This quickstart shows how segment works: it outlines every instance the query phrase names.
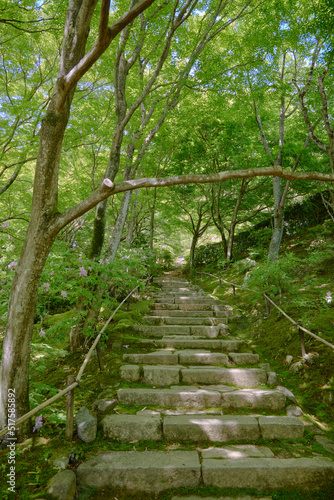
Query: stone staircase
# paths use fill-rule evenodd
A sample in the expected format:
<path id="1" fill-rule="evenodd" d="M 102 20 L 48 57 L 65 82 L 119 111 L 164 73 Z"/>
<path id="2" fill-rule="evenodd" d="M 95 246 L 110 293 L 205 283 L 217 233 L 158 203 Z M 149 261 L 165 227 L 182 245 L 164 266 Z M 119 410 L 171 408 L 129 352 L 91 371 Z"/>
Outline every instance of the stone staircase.
<path id="1" fill-rule="evenodd" d="M 128 498 L 134 498 L 134 492 L 147 492 L 150 499 L 159 492 L 171 489 L 215 487 L 222 490 L 222 499 L 226 488 L 235 488 L 241 496 L 244 489 L 255 489 L 258 495 L 233 497 L 246 499 L 263 498 L 260 491 L 290 490 L 294 489 L 314 490 L 334 484 L 334 461 L 328 458 L 307 453 L 303 456 L 277 454 L 271 444 L 284 440 L 292 440 L 295 444 L 304 437 L 304 424 L 299 418 L 286 416 L 287 397 L 277 386 L 277 378 L 267 363 L 260 363 L 258 354 L 250 352 L 244 341 L 229 336 L 228 319 L 232 314 L 231 308 L 204 294 L 202 290 L 183 279 L 166 276 L 154 281 L 161 287 L 156 296 L 151 315 L 146 317 L 146 324 L 135 328 L 144 347 L 151 346 L 151 351 L 124 355 L 120 375 L 125 384 L 118 391 L 119 412 L 104 417 L 102 421 L 103 432 L 106 439 L 114 439 L 125 443 L 150 441 L 150 451 L 119 451 L 101 454 L 81 464 L 77 470 L 78 484 L 99 488 L 114 488 L 129 492 Z M 194 496 L 173 496 L 176 500 L 201 498 Z"/>

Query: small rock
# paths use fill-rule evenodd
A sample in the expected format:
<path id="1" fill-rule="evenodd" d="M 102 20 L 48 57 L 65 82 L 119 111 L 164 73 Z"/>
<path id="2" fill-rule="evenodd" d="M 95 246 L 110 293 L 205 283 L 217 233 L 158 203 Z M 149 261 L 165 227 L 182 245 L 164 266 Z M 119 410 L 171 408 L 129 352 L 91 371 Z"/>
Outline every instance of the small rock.
<path id="1" fill-rule="evenodd" d="M 289 366 L 290 366 L 293 360 L 293 356 L 289 355 L 287 355 L 285 359 L 285 361 L 288 367 Z"/>
<path id="2" fill-rule="evenodd" d="M 271 371 L 271 368 L 269 363 L 260 363 L 259 365 L 259 369 L 260 368 L 268 372 Z"/>
<path id="3" fill-rule="evenodd" d="M 74 471 L 69 469 L 62 471 L 58 472 L 51 480 L 49 484 L 48 493 L 52 498 L 59 500 L 73 500 L 76 492 L 76 476 Z"/>
<path id="4" fill-rule="evenodd" d="M 323 436 L 316 435 L 314 438 L 315 441 L 322 446 L 323 446 L 324 449 L 329 452 L 334 453 L 334 442 L 331 440 Z"/>
<path id="5" fill-rule="evenodd" d="M 299 371 L 300 371 L 303 366 L 303 363 L 300 361 L 294 363 L 289 366 L 289 370 L 295 373 Z"/>
<path id="6" fill-rule="evenodd" d="M 296 417 L 303 416 L 304 414 L 302 410 L 299 406 L 292 405 L 288 405 L 286 409 L 287 416 L 291 416 Z"/>
<path id="7" fill-rule="evenodd" d="M 75 417 L 76 428 L 78 437 L 83 441 L 87 443 L 94 441 L 96 437 L 97 427 L 97 419 L 91 415 L 89 411 L 86 407 L 81 407 Z"/>
<path id="8" fill-rule="evenodd" d="M 53 467 L 57 469 L 66 470 L 68 466 L 69 462 L 69 457 L 67 456 L 57 457 L 53 462 Z"/>
<path id="9" fill-rule="evenodd" d="M 283 386 L 277 386 L 277 389 L 284 394 L 287 398 L 291 400 L 292 402 L 297 403 L 297 401 L 295 397 L 292 392 L 285 387 Z"/>
<path id="10" fill-rule="evenodd" d="M 97 411 L 100 415 L 102 415 L 106 414 L 117 406 L 118 402 L 117 399 L 107 400 L 109 399 L 99 399 L 94 401 L 92 405 L 92 409 Z"/>
<path id="11" fill-rule="evenodd" d="M 272 386 L 276 386 L 278 381 L 277 376 L 278 375 L 274 372 L 270 371 L 267 376 L 267 381 L 268 385 Z"/>
<path id="12" fill-rule="evenodd" d="M 317 357 L 318 359 L 319 355 L 319 354 L 315 352 L 309 352 L 311 353 L 306 353 L 303 357 L 304 360 L 310 364 L 314 364 Z"/>

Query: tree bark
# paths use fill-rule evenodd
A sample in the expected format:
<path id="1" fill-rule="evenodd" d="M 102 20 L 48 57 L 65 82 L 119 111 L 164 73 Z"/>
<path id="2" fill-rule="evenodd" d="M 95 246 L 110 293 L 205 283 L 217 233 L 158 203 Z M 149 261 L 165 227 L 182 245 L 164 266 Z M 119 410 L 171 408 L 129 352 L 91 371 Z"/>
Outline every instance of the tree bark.
<path id="1" fill-rule="evenodd" d="M 47 256 L 58 233 L 67 224 L 62 224 L 63 220 L 57 209 L 58 197 L 58 173 L 61 148 L 70 113 L 71 104 L 77 82 L 108 47 L 114 37 L 144 9 L 154 1 L 146 0 L 141 2 L 115 22 L 112 26 L 108 27 L 109 10 L 110 4 L 109 0 L 102 0 L 98 38 L 92 49 L 85 56 L 85 48 L 91 22 L 97 0 L 70 0 L 66 18 L 61 59 L 54 92 L 41 127 L 39 148 L 37 157 L 31 217 L 24 246 L 16 270 L 11 290 L 1 365 L 0 402 L 0 426 L 7 424 L 7 397 L 9 389 L 15 390 L 16 402 L 16 416 L 20 417 L 29 410 L 29 360 L 35 307 L 39 282 Z M 29 431 L 30 425 L 28 420 L 19 430 L 23 434 Z"/>

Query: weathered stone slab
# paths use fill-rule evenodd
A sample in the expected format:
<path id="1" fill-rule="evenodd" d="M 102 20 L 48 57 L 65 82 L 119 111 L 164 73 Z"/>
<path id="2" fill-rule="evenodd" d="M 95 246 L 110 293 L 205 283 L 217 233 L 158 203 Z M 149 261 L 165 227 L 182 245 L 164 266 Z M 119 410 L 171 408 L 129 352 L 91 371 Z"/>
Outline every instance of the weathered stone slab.
<path id="1" fill-rule="evenodd" d="M 238 352 L 241 348 L 243 344 L 243 342 L 238 340 L 234 340 L 230 339 L 231 340 L 222 340 L 220 341 L 222 350 L 227 353 L 232 352 Z"/>
<path id="2" fill-rule="evenodd" d="M 182 338 L 178 339 L 174 338 L 164 338 L 161 340 L 157 340 L 156 345 L 169 347 L 180 348 L 202 348 L 217 349 L 221 348 L 221 341 L 213 339 L 206 339 Z"/>
<path id="3" fill-rule="evenodd" d="M 221 394 L 218 392 L 204 390 L 189 386 L 187 390 L 179 389 L 118 389 L 118 397 L 119 403 L 128 405 L 141 406 L 151 405 L 154 406 L 185 407 L 202 408 L 220 406 Z"/>
<path id="4" fill-rule="evenodd" d="M 262 384 L 265 384 L 267 380 L 267 376 L 265 371 L 258 369 L 232 369 L 216 367 L 192 367 L 182 369 L 182 378 L 184 382 L 191 384 L 197 383 L 204 384 L 231 384 L 244 387 L 255 387 Z"/>
<path id="5" fill-rule="evenodd" d="M 165 298 L 163 297 L 172 298 L 181 298 L 179 299 L 188 298 L 193 298 L 197 299 L 198 298 L 205 298 L 205 296 L 197 291 L 186 291 L 188 292 L 173 290 L 163 290 L 163 291 L 155 296 L 157 298 Z"/>
<path id="6" fill-rule="evenodd" d="M 122 414 L 108 415 L 102 419 L 103 432 L 105 437 L 110 438 L 116 438 L 123 442 L 135 440 L 159 440 L 162 438 L 161 423 L 161 419 L 160 414 L 156 415 L 148 414 L 138 414 L 134 415 Z"/>
<path id="7" fill-rule="evenodd" d="M 218 337 L 220 332 L 220 328 L 216 326 L 190 326 L 190 331 L 192 335 L 202 335 L 208 338 L 216 338 Z"/>
<path id="8" fill-rule="evenodd" d="M 198 386 L 202 389 L 221 392 L 229 392 L 237 390 L 237 389 L 229 385 L 217 384 L 213 385 L 208 385 Z"/>
<path id="9" fill-rule="evenodd" d="M 275 411 L 285 408 L 285 396 L 281 392 L 276 390 L 254 389 L 242 389 L 228 393 L 223 393 L 221 406 L 229 408 L 241 408 L 248 407 L 254 409 L 259 409 Z"/>
<path id="10" fill-rule="evenodd" d="M 97 427 L 97 418 L 90 414 L 89 410 L 85 407 L 81 407 L 78 411 L 75 417 L 75 421 L 77 434 L 80 439 L 86 443 L 89 443 L 94 441 L 96 437 Z"/>
<path id="11" fill-rule="evenodd" d="M 185 487 L 195 487 L 199 485 L 201 469 L 197 451 L 173 451 L 169 452 L 155 451 L 145 451 L 141 452 L 129 451 L 127 452 L 116 452 L 98 455 L 94 458 L 80 465 L 77 470 L 78 482 L 93 487 L 109 487 L 120 488 L 132 491 L 138 491 L 157 492 L 172 488 Z"/>
<path id="12" fill-rule="evenodd" d="M 210 315 L 212 315 L 213 307 L 212 302 L 207 303 L 202 301 L 199 302 L 194 304 L 194 303 L 185 302 L 183 303 L 175 303 L 174 308 L 175 309 L 177 309 L 187 311 L 199 311 L 197 310 L 206 311 L 210 311 Z"/>
<path id="13" fill-rule="evenodd" d="M 170 304 L 174 305 L 174 299 L 173 297 L 169 297 L 163 296 L 165 297 L 157 297 L 155 298 L 155 302 L 160 303 L 166 304 Z"/>
<path id="14" fill-rule="evenodd" d="M 214 353 L 202 351 L 194 351 L 188 350 L 190 351 L 179 352 L 179 360 L 180 364 L 191 364 L 208 365 L 206 364 L 228 365 L 230 364 L 229 359 L 227 355 L 222 353 Z"/>
<path id="15" fill-rule="evenodd" d="M 259 416 L 259 424 L 262 436 L 265 439 L 302 439 L 304 432 L 304 425 L 297 417 L 279 416 Z"/>
<path id="16" fill-rule="evenodd" d="M 238 365 L 248 365 L 255 364 L 259 362 L 259 356 L 258 354 L 248 353 L 235 353 L 231 352 L 230 351 L 229 356 L 234 363 Z"/>
<path id="17" fill-rule="evenodd" d="M 136 363 L 143 364 L 151 364 L 170 365 L 174 365 L 178 364 L 178 354 L 173 352 L 169 350 L 160 350 L 162 351 L 157 351 L 150 353 L 143 354 L 139 353 L 122 355 L 124 360 Z"/>
<path id="18" fill-rule="evenodd" d="M 204 484 L 223 488 L 254 488 L 260 490 L 271 490 L 282 489 L 287 490 L 298 488 L 305 490 L 313 490 L 324 486 L 333 484 L 334 480 L 334 461 L 324 458 L 299 458 L 289 459 L 267 458 L 249 458 L 236 460 L 230 459 L 203 459 L 202 467 Z"/>
<path id="19" fill-rule="evenodd" d="M 169 386 L 173 384 L 178 384 L 180 380 L 180 372 L 181 366 L 151 365 L 153 366 L 143 366 L 144 373 L 143 380 L 144 385 L 161 386 Z"/>
<path id="20" fill-rule="evenodd" d="M 204 305 L 204 304 L 209 305 L 216 305 L 218 302 L 214 299 L 210 297 L 200 297 L 196 298 L 190 297 L 184 297 L 180 298 L 175 298 L 175 304 L 188 304 L 195 305 L 199 304 Z"/>
<path id="21" fill-rule="evenodd" d="M 141 326 L 136 325 L 136 326 L 131 327 L 136 331 L 149 336 L 150 337 L 162 337 L 167 334 L 180 335 L 190 334 L 190 327 L 184 326 L 173 325 L 159 326 L 151 326 L 147 325 Z"/>
<path id="22" fill-rule="evenodd" d="M 140 378 L 140 370 L 139 366 L 135 365 L 122 365 L 120 369 L 120 375 L 122 379 L 127 381 L 130 382 L 135 382 L 139 380 Z"/>
<path id="23" fill-rule="evenodd" d="M 220 448 L 222 447 L 217 448 L 217 447 L 201 450 L 201 454 L 203 459 L 213 458 L 217 459 L 222 458 L 231 459 L 235 459 L 255 457 L 260 458 L 260 457 L 269 458 L 274 457 L 274 453 L 267 447 L 261 446 L 250 445 L 231 445 L 226 447 Z"/>
<path id="24" fill-rule="evenodd" d="M 173 303 L 167 303 L 155 302 L 154 304 L 153 302 L 152 308 L 155 310 L 176 310 L 180 309 Z"/>
<path id="25" fill-rule="evenodd" d="M 73 500 L 76 492 L 76 476 L 74 470 L 67 469 L 59 472 L 50 480 L 47 492 L 52 498 L 59 500 Z"/>
<path id="26" fill-rule="evenodd" d="M 243 441 L 247 441 L 259 439 L 260 435 L 258 423 L 255 417 L 243 416 L 230 416 L 226 415 L 220 416 L 215 416 L 199 414 L 199 415 L 166 416 L 163 422 L 163 434 L 166 439 L 183 441 L 200 442 L 206 441 L 217 442 L 225 442 L 233 440 Z"/>
<path id="27" fill-rule="evenodd" d="M 197 310 L 191 311 L 184 311 L 176 309 L 174 310 L 169 310 L 157 309 L 155 310 L 150 313 L 156 316 L 157 316 L 185 318 L 192 317 L 203 318 L 207 318 L 212 316 L 212 312 L 210 310 L 206 311 L 201 311 Z"/>
<path id="28" fill-rule="evenodd" d="M 194 317 L 166 317 L 162 318 L 164 323 L 166 324 L 173 325 L 177 324 L 180 325 L 189 325 L 192 327 L 196 326 L 211 327 L 209 326 L 217 327 L 219 323 L 219 322 L 218 318 L 214 318 L 206 317 L 208 318 Z"/>

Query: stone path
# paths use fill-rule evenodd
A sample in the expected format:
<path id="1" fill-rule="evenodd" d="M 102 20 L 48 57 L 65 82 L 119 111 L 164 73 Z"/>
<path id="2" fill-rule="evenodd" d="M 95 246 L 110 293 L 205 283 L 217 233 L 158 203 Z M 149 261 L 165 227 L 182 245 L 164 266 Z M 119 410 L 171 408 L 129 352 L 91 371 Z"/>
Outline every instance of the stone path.
<path id="1" fill-rule="evenodd" d="M 145 491 L 153 493 L 174 488 L 195 488 L 202 485 L 223 488 L 252 488 L 261 491 L 298 488 L 312 490 L 334 483 L 334 460 L 321 456 L 278 455 L 270 444 L 286 438 L 296 443 L 304 436 L 304 425 L 299 418 L 286 416 L 287 397 L 277 386 L 277 378 L 267 363 L 261 363 L 258 355 L 249 351 L 242 341 L 229 335 L 228 319 L 232 314 L 231 308 L 206 295 L 197 287 L 182 279 L 165 276 L 154 281 L 162 287 L 156 296 L 151 315 L 146 317 L 146 324 L 135 328 L 144 343 L 152 346 L 152 352 L 126 354 L 119 373 L 125 385 L 118 390 L 118 399 L 122 413 L 105 416 L 102 421 L 104 436 L 108 439 L 117 439 L 123 442 L 156 441 L 156 451 L 122 451 L 100 454 L 80 465 L 76 473 L 79 484 L 102 488 L 113 487 L 139 492 Z M 195 496 L 174 496 L 174 500 L 200 498 Z M 245 495 L 237 498 L 249 499 L 265 497 Z M 268 445 L 260 444 L 265 439 L 269 441 Z"/>

